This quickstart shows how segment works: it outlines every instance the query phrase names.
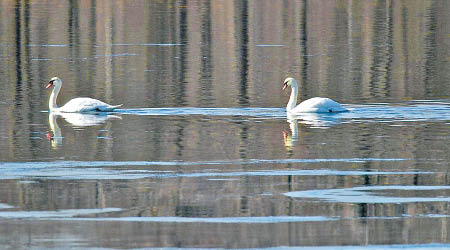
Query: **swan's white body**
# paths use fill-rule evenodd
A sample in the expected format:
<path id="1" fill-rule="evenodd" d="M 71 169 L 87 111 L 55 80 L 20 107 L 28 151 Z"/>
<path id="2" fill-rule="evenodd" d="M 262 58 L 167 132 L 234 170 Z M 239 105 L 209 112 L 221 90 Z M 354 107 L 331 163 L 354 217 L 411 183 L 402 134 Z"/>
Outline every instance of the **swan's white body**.
<path id="1" fill-rule="evenodd" d="M 292 114 L 307 113 L 327 113 L 344 112 L 349 111 L 343 107 L 338 103 L 328 98 L 315 97 L 304 101 L 297 105 L 298 91 L 298 86 L 297 81 L 293 78 L 288 78 L 284 81 L 283 90 L 289 85 L 292 89 L 289 101 L 286 108 L 287 111 Z"/>
<path id="2" fill-rule="evenodd" d="M 110 105 L 101 101 L 91 98 L 82 97 L 80 98 L 75 98 L 66 103 L 63 107 L 57 107 L 56 100 L 62 85 L 62 81 L 57 77 L 53 77 L 50 81 L 46 88 L 51 88 L 49 87 L 55 86 L 50 96 L 49 103 L 49 107 L 50 111 L 59 112 L 73 113 L 94 112 L 103 112 L 112 111 L 116 108 L 122 106 L 122 104 L 118 105 Z"/>

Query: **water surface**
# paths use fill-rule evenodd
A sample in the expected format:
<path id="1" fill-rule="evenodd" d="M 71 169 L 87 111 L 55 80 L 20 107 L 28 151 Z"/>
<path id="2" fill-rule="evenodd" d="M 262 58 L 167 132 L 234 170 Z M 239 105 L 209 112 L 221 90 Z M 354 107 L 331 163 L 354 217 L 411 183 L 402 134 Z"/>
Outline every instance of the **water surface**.
<path id="1" fill-rule="evenodd" d="M 242 1 L 121 1 L 19 2 L 0 2 L 0 222 L 0 248 L 23 249 L 127 249 L 152 248 L 195 249 L 204 248 L 287 249 L 301 247 L 308 249 L 445 249 L 450 247 L 448 206 L 450 197 L 449 166 L 450 119 L 449 22 L 449 5 L 444 1 L 325 1 L 276 1 L 272 2 Z M 57 103 L 61 105 L 76 96 L 87 96 L 123 106 L 115 112 L 84 114 L 57 114 L 48 112 L 49 92 L 44 87 L 52 76 L 59 76 L 64 83 Z M 333 98 L 351 111 L 345 113 L 288 115 L 284 108 L 289 98 L 289 91 L 281 91 L 282 83 L 287 76 L 295 77 L 300 85 L 300 100 L 322 95 Z"/>

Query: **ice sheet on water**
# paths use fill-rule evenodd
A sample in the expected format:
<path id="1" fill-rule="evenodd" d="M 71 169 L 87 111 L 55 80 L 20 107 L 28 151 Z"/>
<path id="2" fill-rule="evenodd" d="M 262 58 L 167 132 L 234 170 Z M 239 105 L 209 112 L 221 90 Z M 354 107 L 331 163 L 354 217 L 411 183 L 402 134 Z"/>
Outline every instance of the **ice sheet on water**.
<path id="1" fill-rule="evenodd" d="M 4 162 L 0 163 L 0 179 L 31 179 L 35 178 L 58 179 L 129 179 L 152 178 L 176 178 L 227 177 L 254 176 L 284 176 L 288 175 L 305 176 L 325 176 L 330 175 L 337 176 L 380 175 L 391 175 L 434 174 L 437 172 L 411 171 L 393 171 L 339 170 L 328 169 L 298 170 L 272 170 L 250 171 L 226 172 L 215 170 L 183 173 L 164 170 L 152 170 L 150 166 L 191 166 L 214 165 L 269 164 L 305 163 L 336 162 L 349 162 L 388 161 L 400 161 L 408 159 L 376 159 L 378 158 L 364 159 L 355 158 L 347 159 L 304 159 L 244 160 L 189 162 L 170 161 L 166 162 L 138 161 L 130 161 L 126 162 L 114 161 L 67 161 L 45 162 Z M 149 166 L 149 169 L 133 169 L 132 166 Z"/>
<path id="2" fill-rule="evenodd" d="M 111 221 L 134 222 L 154 222 L 177 223 L 274 223 L 297 222 L 305 222 L 326 221 L 337 220 L 338 218 L 331 217 L 317 216 L 267 216 L 263 217 L 107 217 L 85 218 L 72 218 L 69 220 L 86 221 Z"/>
<path id="3" fill-rule="evenodd" d="M 4 203 L 0 203 L 0 209 L 7 209 L 14 208 L 14 207 Z"/>
<path id="4" fill-rule="evenodd" d="M 113 212 L 117 212 L 123 210 L 120 208 L 102 208 L 98 209 L 71 209 L 51 211 L 0 211 L 0 219 L 38 219 L 59 218 L 70 218 L 76 216 L 103 213 Z"/>
<path id="5" fill-rule="evenodd" d="M 399 190 L 406 191 L 411 190 L 415 191 L 444 190 L 450 190 L 450 186 L 412 186 L 393 185 L 389 186 L 369 186 L 345 188 L 312 190 L 288 192 L 284 194 L 289 197 L 300 198 L 309 198 L 323 200 L 331 202 L 354 203 L 396 203 L 419 202 L 450 202 L 450 197 L 396 197 L 378 193 L 376 194 L 371 194 L 370 191 L 376 191 Z"/>

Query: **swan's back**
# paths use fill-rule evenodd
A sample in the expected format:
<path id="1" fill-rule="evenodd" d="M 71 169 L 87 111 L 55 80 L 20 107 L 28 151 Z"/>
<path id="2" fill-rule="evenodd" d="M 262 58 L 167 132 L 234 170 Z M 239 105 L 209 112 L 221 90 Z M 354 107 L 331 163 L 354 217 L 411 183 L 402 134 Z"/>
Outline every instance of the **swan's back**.
<path id="1" fill-rule="evenodd" d="M 302 102 L 294 108 L 288 112 L 295 113 L 327 113 L 344 112 L 349 111 L 343 107 L 338 103 L 328 98 L 315 97 L 310 99 L 309 99 Z"/>
<path id="2" fill-rule="evenodd" d="M 122 106 L 123 105 L 118 105 L 114 106 L 92 98 L 82 97 L 80 98 L 75 98 L 66 103 L 63 107 L 58 108 L 58 111 L 62 112 L 77 113 L 89 112 L 98 111 L 111 111 L 118 107 Z"/>

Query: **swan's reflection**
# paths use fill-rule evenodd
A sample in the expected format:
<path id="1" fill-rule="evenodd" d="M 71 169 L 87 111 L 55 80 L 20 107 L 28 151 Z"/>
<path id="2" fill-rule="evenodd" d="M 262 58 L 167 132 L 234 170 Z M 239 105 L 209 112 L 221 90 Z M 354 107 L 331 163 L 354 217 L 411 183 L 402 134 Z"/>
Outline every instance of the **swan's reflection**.
<path id="1" fill-rule="evenodd" d="M 50 112 L 49 115 L 48 119 L 50 128 L 53 134 L 47 133 L 47 138 L 51 141 L 51 145 L 53 149 L 57 149 L 58 147 L 62 145 L 62 140 L 63 138 L 61 134 L 61 130 L 56 120 L 58 115 L 53 112 Z"/>
<path id="2" fill-rule="evenodd" d="M 91 113 L 64 113 L 60 112 L 62 113 L 55 113 L 58 115 L 62 117 L 69 123 L 74 127 L 85 127 L 99 125 L 105 122 L 106 120 L 111 119 L 121 119 L 121 117 L 116 115 L 109 114 L 105 112 Z"/>
<path id="3" fill-rule="evenodd" d="M 57 148 L 62 145 L 63 136 L 62 136 L 60 127 L 57 122 L 57 117 L 60 116 L 62 117 L 69 123 L 74 127 L 85 127 L 99 125 L 103 123 L 109 119 L 121 119 L 121 117 L 116 115 L 112 115 L 107 113 L 102 112 L 96 113 L 70 113 L 54 112 L 50 112 L 48 117 L 49 123 L 50 128 L 53 134 L 53 135 L 48 134 L 47 137 L 51 142 L 52 148 Z"/>
<path id="4" fill-rule="evenodd" d="M 295 147 L 298 140 L 298 123 L 297 119 L 290 119 L 288 118 L 287 120 L 289 124 L 290 128 L 290 135 L 288 132 L 284 131 L 282 131 L 283 134 L 284 144 L 286 148 L 286 149 L 291 150 L 293 146 L 294 147 Z"/>
<path id="5" fill-rule="evenodd" d="M 287 116 L 287 120 L 298 120 L 298 123 L 299 122 L 314 128 L 328 128 L 341 123 L 340 114 L 338 113 L 307 113 L 295 114 L 295 115 L 288 113 Z"/>
<path id="6" fill-rule="evenodd" d="M 282 131 L 283 134 L 284 144 L 287 150 L 291 151 L 296 145 L 299 140 L 299 135 L 298 122 L 314 128 L 327 128 L 341 123 L 340 118 L 334 114 L 305 113 L 293 115 L 294 114 L 287 113 L 287 121 L 289 124 L 290 129 L 290 133 L 285 131 Z"/>

